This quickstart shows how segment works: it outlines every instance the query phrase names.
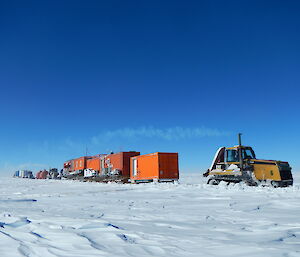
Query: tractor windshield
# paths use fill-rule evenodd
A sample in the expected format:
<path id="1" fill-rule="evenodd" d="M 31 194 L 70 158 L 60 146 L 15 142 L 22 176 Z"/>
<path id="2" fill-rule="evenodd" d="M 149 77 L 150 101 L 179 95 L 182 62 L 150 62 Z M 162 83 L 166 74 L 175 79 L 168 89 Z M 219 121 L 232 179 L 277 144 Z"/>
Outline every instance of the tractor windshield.
<path id="1" fill-rule="evenodd" d="M 227 150 L 226 153 L 226 161 L 229 162 L 239 162 L 239 155 L 237 150 Z"/>
<path id="2" fill-rule="evenodd" d="M 227 149 L 226 152 L 226 162 L 239 162 L 239 149 Z M 252 148 L 243 148 L 241 149 L 242 153 L 242 156 L 243 160 L 248 159 L 256 159 L 256 157 L 254 151 L 253 152 Z"/>
<path id="3" fill-rule="evenodd" d="M 254 152 L 251 148 L 246 149 L 248 148 L 242 150 L 243 158 L 244 159 L 256 159 Z"/>

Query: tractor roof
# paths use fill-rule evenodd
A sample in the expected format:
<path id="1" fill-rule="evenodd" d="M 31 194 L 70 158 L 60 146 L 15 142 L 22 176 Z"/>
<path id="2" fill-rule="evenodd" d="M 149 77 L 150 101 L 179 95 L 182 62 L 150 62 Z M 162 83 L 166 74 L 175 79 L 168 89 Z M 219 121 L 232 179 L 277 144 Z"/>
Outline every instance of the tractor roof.
<path id="1" fill-rule="evenodd" d="M 230 147 L 226 147 L 226 149 L 234 149 L 243 148 L 247 149 L 251 148 L 252 150 L 252 147 L 248 146 L 243 146 L 235 145 L 237 146 Z"/>

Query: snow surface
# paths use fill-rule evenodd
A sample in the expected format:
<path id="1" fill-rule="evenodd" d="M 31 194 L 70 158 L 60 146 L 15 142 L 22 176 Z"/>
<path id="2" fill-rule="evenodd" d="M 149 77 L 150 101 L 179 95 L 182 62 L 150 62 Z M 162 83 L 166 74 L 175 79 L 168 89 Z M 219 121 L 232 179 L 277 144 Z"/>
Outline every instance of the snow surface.
<path id="1" fill-rule="evenodd" d="M 185 174 L 181 179 L 179 184 L 147 184 L 131 185 L 88 183 L 73 181 L 37 180 L 5 178 L 0 180 L 0 256 L 73 256 L 221 256 L 286 256 L 295 257 L 300 255 L 300 177 L 297 173 L 295 187 L 288 188 L 250 187 L 238 184 L 228 186 L 222 183 L 218 186 L 206 185 L 200 174 Z"/>

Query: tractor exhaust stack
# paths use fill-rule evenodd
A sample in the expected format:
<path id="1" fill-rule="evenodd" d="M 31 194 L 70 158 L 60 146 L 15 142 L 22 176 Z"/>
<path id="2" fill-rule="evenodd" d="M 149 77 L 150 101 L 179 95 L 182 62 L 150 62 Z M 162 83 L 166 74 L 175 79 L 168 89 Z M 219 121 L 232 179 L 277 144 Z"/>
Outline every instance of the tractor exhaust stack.
<path id="1" fill-rule="evenodd" d="M 238 133 L 238 138 L 239 146 L 242 146 L 242 143 L 241 139 L 242 133 Z"/>

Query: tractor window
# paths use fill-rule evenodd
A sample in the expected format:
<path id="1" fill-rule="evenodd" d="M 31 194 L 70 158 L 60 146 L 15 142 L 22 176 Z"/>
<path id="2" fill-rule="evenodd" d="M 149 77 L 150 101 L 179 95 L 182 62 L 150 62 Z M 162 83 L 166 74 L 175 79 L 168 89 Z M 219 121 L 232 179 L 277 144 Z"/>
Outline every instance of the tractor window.
<path id="1" fill-rule="evenodd" d="M 254 153 L 252 149 L 243 149 L 243 159 L 255 159 L 255 157 Z"/>
<path id="2" fill-rule="evenodd" d="M 236 150 L 227 150 L 226 152 L 227 162 L 239 162 L 239 158 L 238 151 Z"/>

